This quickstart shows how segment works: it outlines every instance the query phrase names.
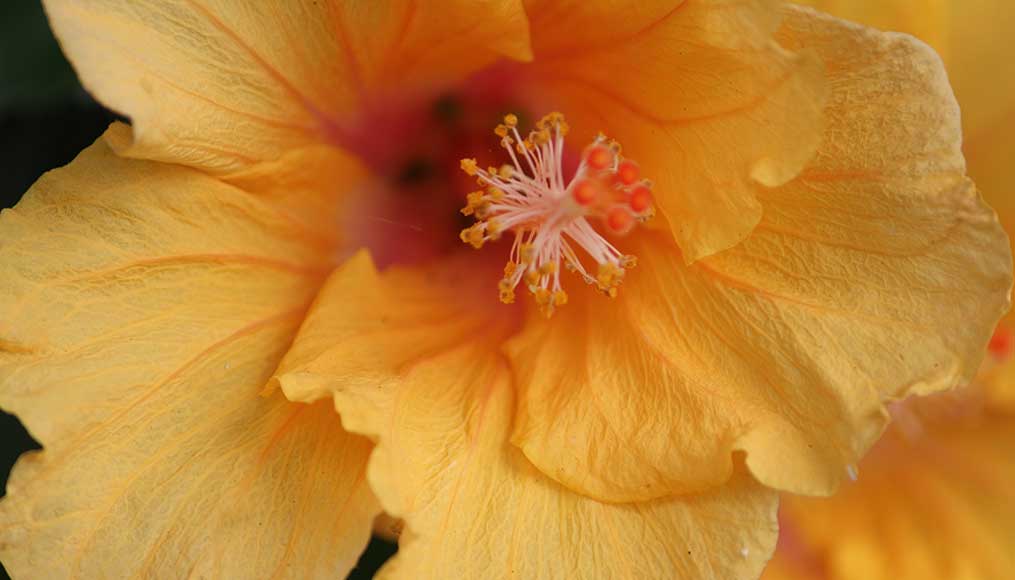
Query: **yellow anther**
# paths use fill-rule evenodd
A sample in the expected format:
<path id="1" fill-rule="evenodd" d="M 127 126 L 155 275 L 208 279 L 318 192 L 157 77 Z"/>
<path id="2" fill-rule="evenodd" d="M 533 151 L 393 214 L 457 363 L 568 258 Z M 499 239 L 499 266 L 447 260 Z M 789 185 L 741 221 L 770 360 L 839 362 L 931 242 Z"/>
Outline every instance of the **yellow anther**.
<path id="1" fill-rule="evenodd" d="M 558 127 L 562 129 L 567 125 L 563 114 L 559 112 L 551 112 L 540 119 L 536 124 L 537 129 L 546 129 Z"/>
<path id="2" fill-rule="evenodd" d="M 488 237 L 492 240 L 496 240 L 500 238 L 503 228 L 498 220 L 491 219 L 486 222 L 486 233 Z"/>
<path id="3" fill-rule="evenodd" d="M 643 220 L 651 210 L 650 183 L 638 181 L 637 165 L 620 162 L 621 146 L 601 133 L 587 149 L 581 160 L 592 172 L 601 190 L 590 196 L 578 190 L 584 181 L 573 182 L 575 186 L 560 181 L 565 169 L 559 151 L 569 126 L 561 112 L 551 112 L 538 121 L 531 132 L 520 133 L 518 116 L 508 113 L 493 130 L 513 163 L 482 169 L 474 158 L 462 159 L 461 168 L 481 185 L 481 190 L 468 193 L 462 214 L 475 217 L 477 224 L 461 231 L 461 239 L 476 248 L 499 238 L 510 228 L 514 237 L 510 257 L 498 286 L 500 301 L 509 304 L 515 303 L 518 285 L 523 285 L 533 296 L 541 312 L 548 317 L 570 300 L 561 288 L 561 270 L 577 272 L 580 278 L 609 297 L 615 297 L 627 271 L 638 263 L 634 256 L 621 254 L 593 226 L 599 220 L 613 232 L 626 232 L 636 219 Z M 570 232 L 599 269 L 588 271 L 567 240 Z M 618 210 L 624 219 L 616 218 Z"/>
<path id="4" fill-rule="evenodd" d="M 472 158 L 463 158 L 460 165 L 462 170 L 467 174 L 471 176 L 477 175 L 478 171 L 478 165 L 476 159 Z"/>
<path id="5" fill-rule="evenodd" d="M 552 295 L 550 291 L 545 288 L 540 287 L 533 292 L 534 298 L 537 304 L 541 306 L 549 305 L 552 299 Z"/>
<path id="6" fill-rule="evenodd" d="M 507 304 L 513 304 L 515 301 L 515 292 L 513 288 L 507 289 L 499 289 L 499 298 L 502 303 Z"/>
<path id="7" fill-rule="evenodd" d="M 498 285 L 499 291 L 499 296 L 502 303 L 509 304 L 514 303 L 515 297 L 514 285 L 508 277 L 506 277 L 500 281 Z"/>
<path id="8" fill-rule="evenodd" d="M 477 217 L 482 218 L 489 208 L 489 201 L 485 196 L 483 191 L 477 191 L 467 194 L 467 204 L 461 211 L 462 214 L 467 216 L 475 214 Z"/>
<path id="9" fill-rule="evenodd" d="M 541 131 L 531 133 L 528 140 L 530 142 L 535 146 L 542 146 L 550 141 L 550 132 L 546 129 L 539 130 Z"/>
<path id="10" fill-rule="evenodd" d="M 532 269 L 525 272 L 524 277 L 526 284 L 533 286 L 537 285 L 540 277 L 540 273 L 536 270 Z"/>
<path id="11" fill-rule="evenodd" d="M 481 248 L 485 242 L 485 237 L 483 229 L 484 223 L 480 222 L 462 230 L 460 234 L 460 238 L 462 241 L 471 245 L 477 249 Z"/>
<path id="12" fill-rule="evenodd" d="M 520 260 L 522 264 L 530 264 L 535 256 L 535 250 L 534 246 L 530 243 L 523 243 L 519 248 Z"/>
<path id="13" fill-rule="evenodd" d="M 610 262 L 600 264 L 596 279 L 599 289 L 605 291 L 615 288 L 620 282 L 623 277 L 624 270 Z"/>
<path id="14" fill-rule="evenodd" d="M 554 305 L 562 306 L 568 304 L 568 297 L 567 293 L 563 290 L 558 290 L 553 293 L 553 297 L 552 297 Z"/>
<path id="15" fill-rule="evenodd" d="M 535 301 L 539 307 L 542 314 L 548 318 L 552 316 L 557 306 L 564 306 L 567 302 L 567 295 L 561 290 L 556 291 L 551 293 L 547 288 L 539 288 L 533 292 Z"/>

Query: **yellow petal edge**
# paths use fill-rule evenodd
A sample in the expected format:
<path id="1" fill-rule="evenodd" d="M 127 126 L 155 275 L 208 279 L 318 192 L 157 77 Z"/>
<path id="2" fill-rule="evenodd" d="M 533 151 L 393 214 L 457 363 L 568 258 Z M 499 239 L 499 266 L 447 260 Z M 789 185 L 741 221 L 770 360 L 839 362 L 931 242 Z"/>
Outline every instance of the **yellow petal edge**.
<path id="1" fill-rule="evenodd" d="M 24 455 L 15 467 L 0 507 L 0 558 L 13 577 L 78 578 L 178 577 L 265 578 L 341 577 L 351 569 L 367 541 L 372 520 L 379 508 L 364 479 L 370 441 L 344 431 L 329 404 L 293 404 L 277 393 L 265 398 L 258 394 L 289 345 L 327 269 L 331 252 L 307 241 L 280 208 L 191 169 L 117 158 L 102 138 L 68 166 L 43 176 L 16 207 L 0 213 L 0 407 L 19 416 L 45 450 Z M 129 127 L 116 125 L 110 132 L 129 132 Z"/>

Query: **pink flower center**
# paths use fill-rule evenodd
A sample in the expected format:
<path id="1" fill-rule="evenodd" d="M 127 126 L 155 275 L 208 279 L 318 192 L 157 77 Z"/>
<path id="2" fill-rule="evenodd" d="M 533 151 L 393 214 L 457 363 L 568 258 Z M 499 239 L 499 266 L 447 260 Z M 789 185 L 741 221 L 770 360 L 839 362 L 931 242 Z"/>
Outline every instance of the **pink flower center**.
<path id="1" fill-rule="evenodd" d="M 636 264 L 635 257 L 621 252 L 592 226 L 595 220 L 608 232 L 620 235 L 628 233 L 637 223 L 652 217 L 651 182 L 640 178 L 639 165 L 622 157 L 620 145 L 600 134 L 586 149 L 576 170 L 569 180 L 564 179 L 564 139 L 568 132 L 568 126 L 562 114 L 551 113 L 536 123 L 535 129 L 524 139 L 517 129 L 518 118 L 509 114 L 494 131 L 510 158 L 511 164 L 481 170 L 474 158 L 461 160 L 461 169 L 485 188 L 469 194 L 462 214 L 476 217 L 478 221 L 461 232 L 461 240 L 477 248 L 509 231 L 515 232 L 509 259 L 499 285 L 501 302 L 514 303 L 516 287 L 523 282 L 545 315 L 550 317 L 557 307 L 567 303 L 568 297 L 561 284 L 561 267 L 571 271 L 610 297 L 615 297 L 625 272 Z"/>
<path id="2" fill-rule="evenodd" d="M 356 115 L 346 120 L 334 139 L 337 145 L 357 156 L 369 172 L 370 178 L 344 193 L 338 228 L 344 235 L 343 256 L 367 247 L 378 266 L 415 265 L 441 259 L 462 250 L 456 234 L 471 221 L 459 212 L 473 181 L 458 170 L 460 158 L 488 145 L 488 127 L 508 110 L 528 110 L 533 106 L 525 96 L 511 90 L 513 84 L 503 79 L 509 73 L 498 70 L 476 75 L 461 85 L 428 89 L 415 92 L 382 93 L 373 95 Z M 478 263 L 485 260 L 474 256 L 471 261 Z"/>
<path id="3" fill-rule="evenodd" d="M 564 144 L 569 127 L 561 114 L 553 113 L 538 121 L 527 137 L 518 132 L 519 117 L 508 113 L 494 131 L 504 151 L 498 153 L 487 145 L 489 124 L 506 110 L 528 110 L 540 106 L 532 96 L 508 90 L 511 71 L 498 69 L 473 76 L 468 82 L 444 94 L 378 95 L 342 130 L 337 143 L 356 154 L 371 172 L 372 178 L 347 195 L 340 229 L 347 234 L 344 254 L 368 247 L 376 263 L 382 268 L 395 264 L 418 264 L 446 257 L 457 249 L 455 234 L 476 248 L 514 232 L 503 277 L 499 285 L 501 302 L 511 304 L 519 284 L 528 289 L 546 317 L 568 301 L 561 270 L 569 270 L 609 297 L 615 297 L 627 270 L 636 265 L 634 256 L 625 254 L 608 240 L 623 235 L 653 215 L 651 182 L 642 178 L 638 164 L 622 156 L 620 144 L 600 134 L 582 152 Z M 489 150 L 497 167 L 482 169 L 475 159 L 460 160 L 464 154 Z M 485 272 L 488 260 L 478 257 L 468 260 Z M 462 230 L 467 218 L 476 218 L 475 224 Z M 482 189 L 467 194 L 477 180 Z"/>

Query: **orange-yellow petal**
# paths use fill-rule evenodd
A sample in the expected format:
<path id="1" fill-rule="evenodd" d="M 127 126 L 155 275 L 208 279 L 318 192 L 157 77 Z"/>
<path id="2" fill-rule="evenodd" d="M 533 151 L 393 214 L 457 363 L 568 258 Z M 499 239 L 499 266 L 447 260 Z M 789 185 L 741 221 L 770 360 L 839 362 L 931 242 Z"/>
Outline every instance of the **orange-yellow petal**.
<path id="1" fill-rule="evenodd" d="M 379 441 L 368 470 L 371 484 L 388 513 L 405 520 L 399 554 L 381 571 L 379 578 L 431 579 L 448 578 L 749 578 L 757 576 L 770 552 L 775 531 L 773 495 L 742 473 L 725 486 L 705 494 L 637 504 L 604 504 L 572 492 L 540 474 L 508 440 L 514 399 L 508 368 L 496 350 L 505 331 L 490 323 L 466 344 L 436 346 L 450 336 L 443 308 L 432 303 L 435 297 L 453 293 L 457 285 L 400 272 L 375 274 L 366 258 L 360 256 L 335 275 L 308 323 L 293 349 L 314 344 L 331 327 L 342 327 L 340 345 L 317 355 L 310 364 L 299 364 L 279 378 L 287 393 L 300 395 L 330 393 L 346 427 Z M 384 366 L 357 369 L 348 359 L 361 359 L 367 353 L 390 357 Z M 397 315 L 412 304 L 420 311 L 410 318 Z M 392 313 L 387 320 L 376 320 L 379 312 Z"/>
<path id="2" fill-rule="evenodd" d="M 807 53 L 794 54 L 778 46 L 772 39 L 780 18 L 777 2 L 692 0 L 628 4 L 580 3 L 551 0 L 531 3 L 533 45 L 536 58 L 529 73 L 554 106 L 566 111 L 577 131 L 593 132 L 602 130 L 617 138 L 657 183 L 655 198 L 688 262 L 725 250 L 747 237 L 762 217 L 762 205 L 756 197 L 764 188 L 781 185 L 794 177 L 813 155 L 821 134 L 821 110 L 826 89 L 819 61 Z"/>
<path id="3" fill-rule="evenodd" d="M 330 146 L 317 145 L 287 152 L 277 160 L 258 164 L 247 169 L 219 176 L 219 179 L 255 195 L 274 206 L 280 214 L 292 222 L 308 242 L 330 251 L 334 248 L 352 246 L 349 234 L 341 225 L 348 212 L 350 193 L 355 194 L 355 188 L 362 187 L 369 177 L 360 161 L 344 150 Z"/>
<path id="4" fill-rule="evenodd" d="M 797 180 L 760 196 L 767 212 L 751 236 L 733 249 L 685 267 L 677 249 L 658 236 L 624 240 L 641 263 L 627 278 L 617 302 L 576 297 L 549 322 L 533 321 L 512 344 L 511 356 L 520 391 L 514 440 L 545 474 L 592 497 L 615 501 L 653 498 L 721 482 L 731 472 L 730 452 L 744 449 L 748 466 L 764 483 L 784 490 L 828 495 L 884 428 L 882 400 L 944 389 L 969 380 L 976 371 L 996 320 L 1007 310 L 1012 268 L 1008 240 L 963 174 L 957 111 L 936 56 L 924 46 L 902 36 L 882 34 L 794 9 L 785 27 L 786 36 L 821 53 L 835 87 L 827 113 L 829 131 L 817 157 Z"/>
<path id="5" fill-rule="evenodd" d="M 1009 67 L 1010 51 L 1006 33 L 1015 29 L 1015 5 L 1007 0 L 802 0 L 801 4 L 808 4 L 837 16 L 879 28 L 912 34 L 932 45 L 943 57 L 959 101 L 963 108 L 963 120 L 969 137 L 975 137 L 981 131 L 989 131 L 999 121 L 1012 113 L 1015 102 L 1015 77 L 996 73 Z"/>
<path id="6" fill-rule="evenodd" d="M 1015 414 L 990 410 L 981 413 L 971 408 L 970 393 L 956 393 L 951 400 L 940 402 L 939 416 L 926 420 L 903 416 L 859 466 L 858 481 L 844 486 L 838 495 L 827 499 L 784 497 L 782 516 L 786 537 L 781 539 L 771 572 L 765 572 L 765 580 L 819 579 L 926 580 L 1005 578 L 1015 566 L 1015 495 L 1010 484 L 1015 476 L 1015 458 L 1010 451 L 1015 443 Z M 918 402 L 906 401 L 903 408 Z"/>
<path id="7" fill-rule="evenodd" d="M 361 395 L 367 397 L 383 385 L 398 381 L 407 370 L 421 361 L 482 337 L 495 327 L 510 324 L 510 312 L 496 301 L 496 296 L 481 284 L 489 279 L 472 269 L 471 255 L 463 260 L 457 258 L 425 268 L 393 267 L 379 273 L 366 251 L 360 251 L 335 271 L 320 292 L 295 341 L 276 372 L 275 381 L 291 400 L 305 402 L 331 397 L 335 390 L 346 385 L 356 385 L 362 388 Z M 345 413 L 342 420 L 347 423 L 353 418 Z M 496 270 L 487 273 L 496 277 Z"/>
<path id="8" fill-rule="evenodd" d="M 353 258 L 332 276 L 279 370 L 277 379 L 288 396 L 301 401 L 331 396 L 346 428 L 380 442 L 368 470 L 371 484 L 388 513 L 405 521 L 399 555 L 382 571 L 381 578 L 656 578 L 754 578 L 767 559 L 775 531 L 773 495 L 742 472 L 724 486 L 704 494 L 633 504 L 605 504 L 575 493 L 544 476 L 508 441 L 515 397 L 500 345 L 513 328 L 512 310 L 471 302 L 491 294 L 475 287 L 476 272 L 463 268 L 470 263 L 453 261 L 426 270 L 391 269 L 378 273 L 365 253 Z"/>
<path id="9" fill-rule="evenodd" d="M 969 175 L 976 181 L 985 198 L 999 213 L 1008 231 L 1014 231 L 1015 219 L 1006 220 L 1006 214 L 1015 218 L 1015 197 L 1011 193 L 1012 183 L 1011 160 L 1015 155 L 1015 75 L 997 74 L 1010 65 L 1009 34 L 1015 30 L 1015 3 L 1005 0 L 808 0 L 804 2 L 838 16 L 887 30 L 896 30 L 914 35 L 930 44 L 942 55 L 963 114 L 965 150 Z"/>
<path id="10" fill-rule="evenodd" d="M 349 2 L 305 0 L 286 2 L 249 2 L 245 0 L 189 0 L 171 3 L 158 0 L 46 0 L 45 5 L 55 32 L 86 87 L 105 105 L 132 118 L 134 139 L 121 151 L 135 157 L 189 164 L 217 172 L 235 171 L 317 141 L 338 139 L 349 113 L 375 93 L 397 84 L 401 90 L 460 76 L 500 56 L 529 58 L 528 24 L 520 0 L 457 1 L 435 5 L 409 0 L 390 2 Z"/>
<path id="11" fill-rule="evenodd" d="M 370 463 L 369 479 L 387 511 L 406 520 L 399 552 L 378 577 L 391 579 L 492 578 L 715 578 L 756 578 L 769 556 L 776 527 L 773 495 L 742 473 L 722 487 L 703 494 L 633 504 L 607 504 L 579 495 L 545 477 L 509 441 L 514 402 L 509 370 L 497 353 L 481 342 L 418 365 L 394 388 L 383 389 L 382 421 L 349 424 L 350 428 L 370 435 L 379 441 Z M 357 404 L 352 398 L 335 397 L 341 412 Z"/>
<path id="12" fill-rule="evenodd" d="M 915 36 L 930 45 L 947 60 L 951 52 L 950 34 L 948 32 L 949 24 L 962 17 L 961 11 L 952 10 L 951 4 L 958 6 L 968 5 L 967 0 L 800 0 L 794 3 L 811 6 L 838 17 L 882 30 L 904 32 Z M 987 0 L 996 4 L 1005 3 L 1005 0 Z"/>
<path id="13" fill-rule="evenodd" d="M 67 167 L 43 176 L 16 207 L 0 214 L 0 406 L 18 415 L 45 450 L 24 456 L 15 468 L 0 508 L 0 558 L 14 576 L 104 578 L 193 576 L 223 578 L 341 576 L 353 566 L 368 537 L 371 521 L 379 510 L 363 476 L 370 445 L 365 438 L 345 433 L 329 405 L 292 404 L 279 394 L 266 398 L 258 395 L 287 348 L 327 270 L 332 251 L 309 242 L 276 205 L 186 168 L 117 158 L 102 139 Z"/>

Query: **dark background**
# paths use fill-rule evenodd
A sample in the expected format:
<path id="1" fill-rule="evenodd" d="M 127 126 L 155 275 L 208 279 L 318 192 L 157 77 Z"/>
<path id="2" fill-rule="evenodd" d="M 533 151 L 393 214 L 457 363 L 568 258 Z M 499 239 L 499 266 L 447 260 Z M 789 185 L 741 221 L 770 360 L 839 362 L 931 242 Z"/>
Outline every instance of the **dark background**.
<path id="1" fill-rule="evenodd" d="M 0 0 L 0 196 L 0 207 L 12 207 L 43 172 L 66 164 L 99 136 L 116 116 L 95 103 L 80 86 L 70 66 L 64 58 L 48 26 L 39 0 Z M 15 417 L 0 412 L 0 489 L 5 490 L 9 472 L 20 453 L 39 447 Z M 349 578 L 357 580 L 371 578 L 379 566 L 395 552 L 395 545 L 374 538 Z M 0 567 L 0 580 L 9 577 Z"/>

